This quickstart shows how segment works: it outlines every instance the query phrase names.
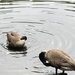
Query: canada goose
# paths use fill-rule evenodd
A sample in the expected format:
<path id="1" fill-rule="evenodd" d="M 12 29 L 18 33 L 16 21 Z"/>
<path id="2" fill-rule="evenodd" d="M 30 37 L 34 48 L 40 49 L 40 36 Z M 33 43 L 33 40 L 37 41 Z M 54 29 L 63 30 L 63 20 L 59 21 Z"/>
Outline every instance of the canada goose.
<path id="1" fill-rule="evenodd" d="M 22 36 L 19 34 L 15 32 L 14 32 L 10 31 L 12 32 L 7 32 L 7 43 L 9 47 L 23 47 L 25 44 L 26 39 L 27 41 L 27 37 L 26 36 Z"/>
<path id="2" fill-rule="evenodd" d="M 64 73 L 64 71 L 70 71 L 75 70 L 75 62 L 68 54 L 61 50 L 59 50 L 53 49 L 55 50 L 50 50 L 46 52 L 42 52 L 39 54 L 39 58 L 44 65 L 46 66 L 50 66 L 55 67 L 56 71 L 56 75 L 57 75 L 57 69 L 59 69 L 63 71 L 63 75 Z"/>

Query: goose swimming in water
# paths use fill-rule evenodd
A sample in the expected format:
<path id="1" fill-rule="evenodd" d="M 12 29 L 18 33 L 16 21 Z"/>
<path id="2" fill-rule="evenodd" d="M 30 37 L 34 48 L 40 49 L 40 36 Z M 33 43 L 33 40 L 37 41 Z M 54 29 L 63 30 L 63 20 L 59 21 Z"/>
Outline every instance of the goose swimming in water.
<path id="1" fill-rule="evenodd" d="M 59 50 L 53 49 L 55 50 L 50 50 L 46 52 L 42 52 L 39 54 L 39 58 L 44 65 L 46 66 L 50 66 L 55 67 L 56 71 L 56 75 L 57 75 L 57 69 L 59 69 L 63 71 L 63 75 L 64 73 L 64 71 L 70 71 L 75 70 L 75 62 L 68 54 L 61 50 Z"/>
<path id="2" fill-rule="evenodd" d="M 26 36 L 22 36 L 19 34 L 15 32 L 14 32 L 10 31 L 12 32 L 7 32 L 7 43 L 9 47 L 23 47 L 25 44 L 26 39 L 27 41 L 27 37 Z"/>

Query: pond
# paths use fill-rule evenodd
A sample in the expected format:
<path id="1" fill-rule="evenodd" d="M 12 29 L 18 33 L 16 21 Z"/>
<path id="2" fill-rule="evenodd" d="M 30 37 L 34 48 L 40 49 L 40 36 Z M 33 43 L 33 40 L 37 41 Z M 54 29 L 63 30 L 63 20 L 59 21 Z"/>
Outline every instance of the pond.
<path id="1" fill-rule="evenodd" d="M 45 67 L 40 61 L 38 57 L 40 52 L 42 51 L 46 51 L 52 49 L 60 49 L 64 51 L 70 55 L 74 60 L 75 58 L 75 23 L 75 6 L 74 2 L 62 1 L 57 1 L 41 2 L 23 1 L 16 1 L 18 2 L 14 2 L 0 3 L 0 74 L 3 75 L 40 75 L 51 75 L 55 74 L 55 69 L 51 67 Z M 28 39 L 27 38 L 26 45 L 27 49 L 23 51 L 15 51 L 7 48 L 6 44 L 7 40 L 6 36 L 6 32 L 10 32 L 8 31 L 13 31 L 17 32 L 22 35 L 26 35 Z M 73 71 L 67 71 L 66 73 L 69 75 L 75 75 L 75 72 Z M 59 69 L 59 73 L 61 72 Z"/>

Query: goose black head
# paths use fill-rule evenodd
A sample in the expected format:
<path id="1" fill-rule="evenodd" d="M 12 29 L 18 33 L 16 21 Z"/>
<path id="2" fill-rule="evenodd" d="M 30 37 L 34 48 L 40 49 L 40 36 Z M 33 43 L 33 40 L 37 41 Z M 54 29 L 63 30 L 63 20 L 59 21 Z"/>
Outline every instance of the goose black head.
<path id="1" fill-rule="evenodd" d="M 39 54 L 39 58 L 42 63 L 46 66 L 51 66 L 51 64 L 46 62 L 47 60 L 45 56 L 46 52 L 42 52 Z"/>
<path id="2" fill-rule="evenodd" d="M 26 36 L 22 36 L 21 39 L 22 40 L 27 40 L 27 37 Z"/>
<path id="3" fill-rule="evenodd" d="M 39 58 L 40 60 L 43 64 L 46 63 L 45 53 L 47 52 L 42 52 L 39 54 Z"/>

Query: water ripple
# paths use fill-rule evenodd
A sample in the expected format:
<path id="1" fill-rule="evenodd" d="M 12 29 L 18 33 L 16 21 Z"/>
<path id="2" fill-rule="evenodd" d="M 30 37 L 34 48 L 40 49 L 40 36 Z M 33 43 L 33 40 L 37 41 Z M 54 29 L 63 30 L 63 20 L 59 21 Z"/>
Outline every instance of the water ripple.
<path id="1" fill-rule="evenodd" d="M 23 74 L 32 75 L 50 75 L 54 75 L 55 71 L 55 69 L 50 67 L 46 67 L 40 62 L 39 57 L 39 53 L 42 51 L 46 51 L 52 49 L 61 49 L 68 53 L 70 55 L 74 58 L 75 58 L 75 50 L 74 52 L 75 46 L 75 22 L 74 18 L 75 14 L 74 11 L 70 12 L 67 12 L 75 9 L 74 8 L 74 4 L 69 3 L 65 3 L 61 4 L 60 2 L 56 3 L 58 2 L 16 2 L 15 1 L 16 5 L 8 5 L 4 6 L 4 5 L 0 7 L 1 8 L 0 13 L 4 13 L 3 12 L 6 14 L 1 14 L 0 17 L 0 51 L 0 62 L 3 61 L 0 64 L 1 67 L 2 65 L 2 69 L 1 71 L 2 75 L 8 74 L 19 75 L 25 75 Z M 8 48 L 6 43 L 7 41 L 5 32 L 9 32 L 7 31 L 15 31 L 22 34 L 27 36 L 26 47 L 28 47 L 20 51 L 19 49 L 13 49 Z M 75 74 L 71 72 L 67 72 L 68 74 L 73 75 Z M 20 12 L 15 12 L 15 11 L 19 11 Z M 68 9 L 70 10 L 65 10 Z"/>
<path id="2" fill-rule="evenodd" d="M 10 23 L 28 23 L 32 24 L 30 23 L 35 24 L 44 24 L 40 22 L 31 22 L 19 21 L 13 21 Z"/>
<path id="3" fill-rule="evenodd" d="M 65 9 L 66 11 L 70 11 L 75 12 L 74 8 L 73 10 L 71 9 Z"/>
<path id="4" fill-rule="evenodd" d="M 47 34 L 54 36 L 53 34 L 48 32 L 44 30 L 37 30 L 35 31 Z"/>

